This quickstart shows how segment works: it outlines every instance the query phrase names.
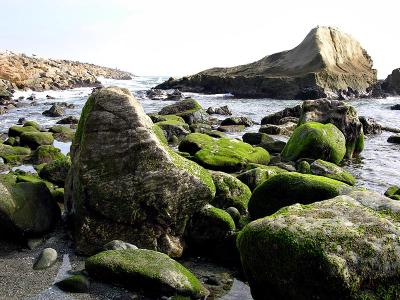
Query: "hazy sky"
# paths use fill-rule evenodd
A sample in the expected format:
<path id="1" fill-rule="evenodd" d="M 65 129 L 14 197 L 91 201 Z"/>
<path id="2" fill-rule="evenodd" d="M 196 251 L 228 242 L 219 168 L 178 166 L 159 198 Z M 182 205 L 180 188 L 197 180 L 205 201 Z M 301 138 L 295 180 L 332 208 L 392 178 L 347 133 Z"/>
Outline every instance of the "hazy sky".
<path id="1" fill-rule="evenodd" d="M 395 68 L 400 67 L 400 29 L 399 25 L 400 1 L 396 0 L 366 1 L 342 0 L 329 1 L 315 0 L 310 1 L 286 0 L 269 1 L 265 0 L 203 0 L 199 1 L 181 0 L 145 0 L 141 1 L 127 0 L 0 0 L 2 15 L 0 19 L 0 48 L 39 56 L 71 59 L 95 63 L 127 70 L 139 75 L 155 75 L 178 76 L 196 73 L 204 69 L 216 66 L 230 66 L 252 62 L 272 53 L 292 48 L 298 44 L 312 28 L 318 25 L 328 25 L 337 27 L 355 37 L 371 55 L 378 70 L 378 77 L 383 78 Z"/>

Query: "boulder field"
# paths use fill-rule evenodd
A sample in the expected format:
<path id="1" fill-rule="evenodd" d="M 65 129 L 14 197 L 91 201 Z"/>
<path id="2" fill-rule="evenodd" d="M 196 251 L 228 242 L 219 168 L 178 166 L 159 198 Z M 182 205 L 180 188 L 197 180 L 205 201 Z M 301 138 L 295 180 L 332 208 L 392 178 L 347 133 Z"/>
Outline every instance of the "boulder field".
<path id="1" fill-rule="evenodd" d="M 91 256 L 86 259 L 85 269 L 72 273 L 54 284 L 65 292 L 90 293 L 98 281 L 122 287 L 145 297 L 179 299 L 214 297 L 213 288 L 225 289 L 216 279 L 219 275 L 204 277 L 194 269 L 184 267 L 187 258 L 201 262 L 208 259 L 243 270 L 254 299 L 398 299 L 399 261 L 399 187 L 393 186 L 382 196 L 358 186 L 355 177 L 340 166 L 361 152 L 365 122 L 361 122 L 354 108 L 342 101 L 330 100 L 309 100 L 300 105 L 263 118 L 263 126 L 293 124 L 287 143 L 264 132 L 246 132 L 240 140 L 215 130 L 219 126 L 252 126 L 253 121 L 243 117 L 230 117 L 222 121 L 211 117 L 195 99 L 184 99 L 162 108 L 159 112 L 146 115 L 140 104 L 126 88 L 109 87 L 94 90 L 84 106 L 77 127 L 56 125 L 46 129 L 29 120 L 9 128 L 7 139 L 0 144 L 0 167 L 10 174 L 0 176 L 0 225 L 8 234 L 0 238 L 15 239 L 31 246 L 54 234 L 49 240 L 58 240 L 57 231 L 64 235 L 61 239 L 72 248 L 54 247 L 48 241 L 30 268 L 51 272 L 61 261 L 57 251 L 65 251 L 83 263 L 82 254 Z M 54 140 L 72 140 L 70 155 L 64 155 L 52 145 Z M 38 174 L 9 169 L 25 163 L 32 164 Z"/>
<path id="2" fill-rule="evenodd" d="M 194 75 L 177 79 L 172 78 L 156 87 L 160 89 L 178 89 L 182 91 L 206 93 L 231 93 L 239 97 L 259 97 L 283 99 L 315 99 L 327 97 L 332 98 L 347 98 L 353 96 L 357 97 L 369 94 L 377 79 L 372 60 L 365 49 L 351 36 L 332 27 L 317 27 L 312 29 L 302 42 L 293 49 L 273 54 L 265 57 L 258 61 L 249 64 L 228 68 L 213 68 Z"/>

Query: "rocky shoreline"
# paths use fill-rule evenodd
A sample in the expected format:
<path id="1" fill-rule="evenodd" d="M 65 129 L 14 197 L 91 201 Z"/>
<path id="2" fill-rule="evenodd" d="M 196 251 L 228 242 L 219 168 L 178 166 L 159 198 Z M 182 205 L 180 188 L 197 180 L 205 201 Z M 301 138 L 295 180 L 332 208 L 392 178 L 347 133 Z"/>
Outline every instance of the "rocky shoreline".
<path id="1" fill-rule="evenodd" d="M 33 56 L 28 56 L 24 54 L 18 54 L 8 51 L 0 53 L 0 78 L 2 81 L 0 84 L 0 98 L 6 91 L 10 91 L 13 89 L 38 91 L 51 90 L 67 89 L 79 87 L 90 87 L 99 85 L 97 78 L 101 76 L 107 78 L 123 80 L 127 80 L 132 79 L 134 75 L 128 72 L 87 63 L 83 63 L 75 61 L 50 59 L 46 59 Z"/>
<path id="2" fill-rule="evenodd" d="M 38 287 L 51 286 L 55 292 L 71 293 L 81 299 L 95 299 L 97 293 L 171 299 L 199 299 L 207 296 L 220 297 L 232 286 L 234 276 L 240 276 L 242 268 L 254 299 L 265 299 L 265 295 L 277 299 L 286 298 L 307 299 L 317 296 L 321 299 L 375 297 L 384 293 L 388 299 L 396 299 L 398 292 L 396 282 L 400 251 L 397 247 L 399 187 L 392 187 L 383 195 L 355 187 L 356 178 L 341 167 L 342 163 L 361 154 L 364 146 L 364 135 L 379 130 L 372 121 L 360 118 L 354 108 L 341 100 L 308 100 L 298 106 L 264 117 L 259 133 L 245 133 L 241 140 L 230 138 L 223 133 L 227 130 L 242 130 L 254 122 L 244 117 L 228 117 L 221 122 L 208 113 L 229 113 L 229 108 L 204 109 L 195 99 L 185 99 L 166 106 L 157 113 L 146 115 L 141 105 L 126 88 L 108 87 L 93 90 L 83 109 L 78 125 L 58 125 L 46 130 L 33 121 L 22 121 L 23 125 L 9 127 L 7 140 L 0 144 L 0 154 L 3 170 L 29 162 L 38 173 L 14 170 L 0 176 L 0 223 L 11 245 L 2 242 L 2 254 L 14 256 L 14 250 L 28 245 L 34 250 L 25 250 L 33 258 L 18 266 L 31 272 L 44 272 L 48 277 Z M 52 145 L 54 139 L 72 140 L 71 153 L 66 156 Z M 55 268 L 61 264 L 61 257 L 66 255 L 75 262 L 63 275 L 54 277 Z M 221 272 L 218 266 L 204 273 L 196 257 L 201 257 L 223 266 L 231 266 Z M 271 126 L 285 131 L 289 138 L 287 143 L 275 139 L 273 133 L 265 134 Z M 18 287 L 19 293 L 33 295 L 38 292 L 28 286 Z M 0 259 L 0 263 L 8 270 L 13 267 L 8 262 Z M 34 277 L 27 276 L 26 281 L 34 283 Z"/>

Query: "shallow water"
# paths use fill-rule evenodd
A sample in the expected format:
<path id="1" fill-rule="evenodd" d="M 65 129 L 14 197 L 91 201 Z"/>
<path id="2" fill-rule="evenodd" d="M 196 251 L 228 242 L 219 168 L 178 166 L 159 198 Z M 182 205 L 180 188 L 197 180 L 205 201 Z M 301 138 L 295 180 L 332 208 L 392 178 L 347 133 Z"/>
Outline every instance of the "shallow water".
<path id="1" fill-rule="evenodd" d="M 365 149 L 362 153 L 360 160 L 349 162 L 345 165 L 357 178 L 357 184 L 382 193 L 390 185 L 400 184 L 400 145 L 386 143 L 389 133 L 385 132 L 381 135 L 367 137 L 365 144 Z M 19 118 L 24 117 L 28 120 L 35 120 L 45 127 L 55 124 L 61 118 L 51 118 L 43 116 L 42 112 L 50 107 L 51 102 L 67 102 L 76 106 L 72 109 L 66 109 L 66 116 L 72 115 L 78 116 L 92 88 L 80 88 L 65 91 L 50 91 L 35 93 L 36 99 L 34 104 L 27 100 L 21 101 L 23 106 L 12 110 L 8 113 L 0 116 L 0 132 L 6 132 L 9 127 L 17 122 Z M 240 99 L 234 98 L 230 95 L 206 95 L 188 93 L 184 95 L 195 97 L 205 108 L 212 106 L 228 105 L 236 116 L 247 116 L 259 123 L 264 116 L 295 105 L 300 101 L 290 100 L 252 99 Z M 385 99 L 367 99 L 350 101 L 357 109 L 359 114 L 374 118 L 380 123 L 387 126 L 400 128 L 400 111 L 391 111 L 389 107 L 400 102 L 400 98 L 391 98 Z M 101 79 L 102 83 L 107 86 L 114 85 L 127 88 L 139 99 L 146 113 L 159 111 L 162 107 L 174 103 L 174 101 L 161 101 L 146 99 L 145 91 L 167 79 L 162 77 L 151 77 L 137 77 L 132 80 L 124 81 Z M 63 153 L 68 153 L 69 143 L 57 143 L 56 147 L 61 147 Z M 15 97 L 23 96 L 28 97 L 33 92 L 16 92 Z M 246 131 L 258 131 L 258 125 L 246 129 Z M 230 134 L 235 137 L 240 137 L 243 133 Z M 56 98 L 54 99 L 46 99 L 46 94 Z"/>

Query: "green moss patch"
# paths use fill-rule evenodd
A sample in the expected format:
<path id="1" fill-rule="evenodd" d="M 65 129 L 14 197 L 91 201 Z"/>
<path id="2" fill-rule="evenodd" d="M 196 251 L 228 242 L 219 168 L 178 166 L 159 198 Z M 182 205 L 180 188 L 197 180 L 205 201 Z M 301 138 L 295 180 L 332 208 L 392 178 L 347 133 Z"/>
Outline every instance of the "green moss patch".
<path id="1" fill-rule="evenodd" d="M 306 158 L 321 159 L 332 162 L 336 164 L 340 163 L 346 153 L 346 141 L 344 135 L 337 127 L 332 124 L 323 124 L 315 122 L 307 122 L 296 128 L 288 141 L 281 154 L 283 159 L 294 161 L 301 158 Z"/>
<path id="2" fill-rule="evenodd" d="M 325 177 L 307 174 L 303 174 L 294 172 L 288 172 L 275 175 L 260 185 L 255 189 L 249 202 L 248 210 L 252 219 L 256 219 L 270 215 L 274 213 L 283 207 L 297 203 L 307 204 L 332 198 L 344 193 L 350 192 L 350 186 L 341 182 Z"/>
<path id="3" fill-rule="evenodd" d="M 139 291 L 143 291 L 148 294 L 158 296 L 164 295 L 169 296 L 177 295 L 190 296 L 194 298 L 200 298 L 208 295 L 208 291 L 204 288 L 199 280 L 188 270 L 179 263 L 162 253 L 155 251 L 140 249 L 134 250 L 115 250 L 105 251 L 88 258 L 85 263 L 85 267 L 91 277 L 104 282 L 122 285 L 131 290 Z"/>

